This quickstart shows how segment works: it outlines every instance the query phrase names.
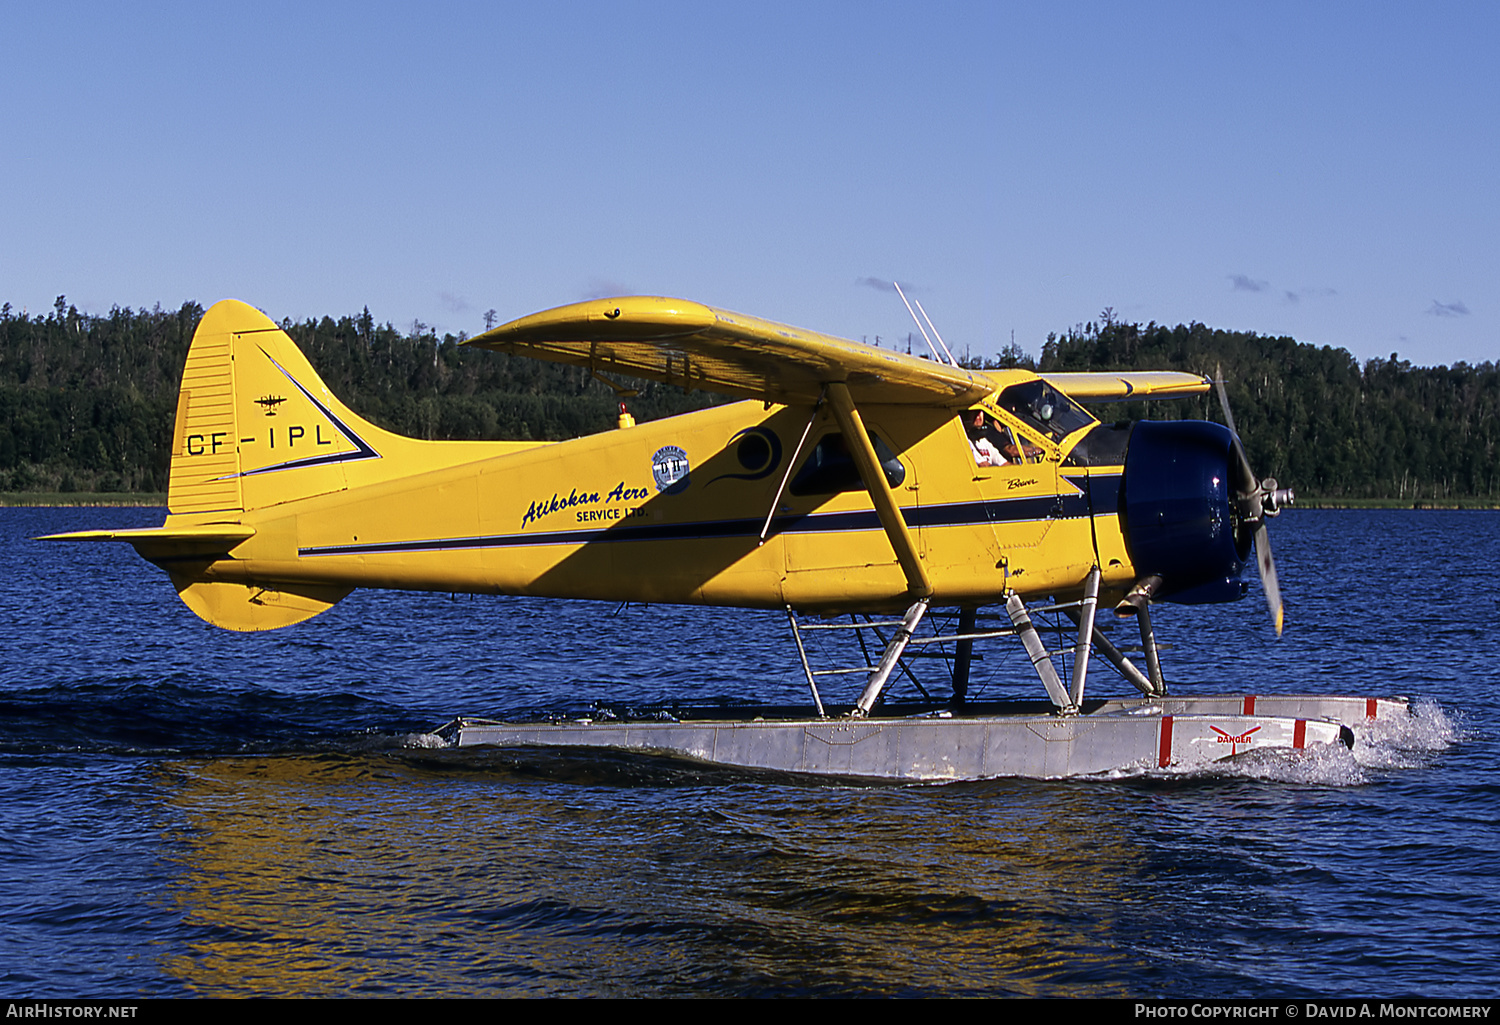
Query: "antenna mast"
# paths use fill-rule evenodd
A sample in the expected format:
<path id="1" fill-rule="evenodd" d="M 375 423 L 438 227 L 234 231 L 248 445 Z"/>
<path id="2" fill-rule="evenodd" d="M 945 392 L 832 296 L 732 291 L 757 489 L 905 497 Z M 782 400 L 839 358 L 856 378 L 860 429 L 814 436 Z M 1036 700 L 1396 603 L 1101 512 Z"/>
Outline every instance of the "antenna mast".
<path id="1" fill-rule="evenodd" d="M 906 298 L 898 282 L 893 282 L 894 286 L 917 326 L 933 355 L 934 360 L 941 363 L 943 361 L 922 323 L 913 309 L 911 304 Z M 952 360 L 950 353 L 949 361 L 951 364 Z"/>
<path id="2" fill-rule="evenodd" d="M 942 349 L 947 356 L 949 365 L 957 366 L 956 362 L 951 352 L 944 342 L 930 318 L 926 313 L 919 300 L 914 300 L 916 306 L 928 324 Z"/>

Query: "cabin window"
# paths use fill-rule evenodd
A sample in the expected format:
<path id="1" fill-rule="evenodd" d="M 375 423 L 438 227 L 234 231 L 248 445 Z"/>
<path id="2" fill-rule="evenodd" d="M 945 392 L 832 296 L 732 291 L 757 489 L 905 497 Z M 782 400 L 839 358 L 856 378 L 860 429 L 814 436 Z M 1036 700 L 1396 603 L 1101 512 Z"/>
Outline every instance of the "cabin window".
<path id="1" fill-rule="evenodd" d="M 1066 395 L 1042 379 L 1007 387 L 999 396 L 998 404 L 1055 441 L 1060 441 L 1074 431 L 1094 423 L 1093 417 Z"/>
<path id="2" fill-rule="evenodd" d="M 1044 451 L 1032 440 L 981 409 L 971 409 L 961 415 L 961 420 L 976 466 L 983 468 L 1041 461 Z"/>
<path id="3" fill-rule="evenodd" d="M 823 495 L 862 490 L 864 486 L 853 458 L 842 434 L 835 431 L 822 437 L 789 485 L 790 493 L 798 496 Z M 900 487 L 906 477 L 906 468 L 887 445 L 871 431 L 869 436 L 887 480 L 892 488 Z"/>

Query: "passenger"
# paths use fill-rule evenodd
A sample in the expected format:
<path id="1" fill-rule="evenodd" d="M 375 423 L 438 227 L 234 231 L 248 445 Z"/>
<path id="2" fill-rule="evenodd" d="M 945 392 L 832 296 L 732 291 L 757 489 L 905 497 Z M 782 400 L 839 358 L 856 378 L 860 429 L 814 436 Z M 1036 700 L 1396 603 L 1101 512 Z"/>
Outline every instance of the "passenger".
<path id="1" fill-rule="evenodd" d="M 966 418 L 965 427 L 977 467 L 1004 466 L 1009 461 L 1006 457 L 990 438 L 986 429 L 986 418 L 983 411 L 975 410 L 971 420 Z"/>

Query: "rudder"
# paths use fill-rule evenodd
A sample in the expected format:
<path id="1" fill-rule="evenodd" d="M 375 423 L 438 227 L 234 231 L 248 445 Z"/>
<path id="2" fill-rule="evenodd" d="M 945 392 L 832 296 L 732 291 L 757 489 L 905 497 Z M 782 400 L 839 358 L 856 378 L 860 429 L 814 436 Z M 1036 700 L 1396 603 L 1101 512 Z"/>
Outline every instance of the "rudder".
<path id="1" fill-rule="evenodd" d="M 195 333 L 186 359 L 175 417 L 169 476 L 168 505 L 172 513 L 208 513 L 244 511 L 239 472 L 233 350 L 236 327 L 248 320 L 246 312 L 270 324 L 269 318 L 242 303 L 220 302 L 204 315 Z"/>

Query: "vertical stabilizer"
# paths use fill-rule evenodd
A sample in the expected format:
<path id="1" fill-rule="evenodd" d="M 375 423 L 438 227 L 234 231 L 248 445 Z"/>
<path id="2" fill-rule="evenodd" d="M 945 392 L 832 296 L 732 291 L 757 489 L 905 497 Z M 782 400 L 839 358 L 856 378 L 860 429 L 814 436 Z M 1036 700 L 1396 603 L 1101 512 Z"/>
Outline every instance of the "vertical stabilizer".
<path id="1" fill-rule="evenodd" d="M 196 523 L 239 522 L 243 513 L 525 450 L 538 443 L 422 441 L 393 434 L 358 416 L 333 395 L 292 339 L 266 315 L 241 301 L 224 300 L 208 310 L 200 322 L 188 354 L 175 420 L 168 499 L 170 512 Z"/>
<path id="2" fill-rule="evenodd" d="M 422 441 L 393 434 L 356 415 L 332 394 L 292 339 L 266 315 L 242 302 L 225 299 L 203 315 L 188 351 L 173 427 L 167 521 L 161 528 L 84 531 L 53 535 L 54 539 L 127 542 L 168 572 L 184 603 L 207 622 L 235 631 L 269 630 L 300 622 L 332 606 L 352 589 L 348 582 L 318 582 L 300 565 L 299 530 L 310 525 L 324 537 L 331 518 L 353 538 L 359 529 L 358 513 L 329 512 L 330 502 L 304 517 L 282 506 L 494 459 L 536 447 L 534 442 Z M 468 479 L 466 494 L 472 498 L 478 471 Z M 450 484 L 449 496 L 465 490 Z"/>
<path id="3" fill-rule="evenodd" d="M 215 304 L 201 320 L 187 357 L 174 434 L 168 502 L 171 513 L 200 515 L 233 514 L 345 489 L 351 485 L 349 466 L 363 463 L 358 483 L 400 472 L 397 467 L 380 465 L 395 444 L 419 444 L 396 438 L 351 413 L 328 389 L 290 338 L 263 313 L 241 302 L 228 300 Z"/>

